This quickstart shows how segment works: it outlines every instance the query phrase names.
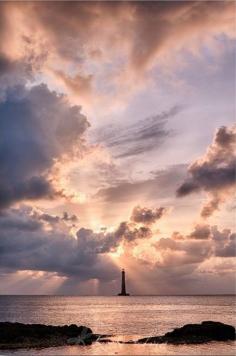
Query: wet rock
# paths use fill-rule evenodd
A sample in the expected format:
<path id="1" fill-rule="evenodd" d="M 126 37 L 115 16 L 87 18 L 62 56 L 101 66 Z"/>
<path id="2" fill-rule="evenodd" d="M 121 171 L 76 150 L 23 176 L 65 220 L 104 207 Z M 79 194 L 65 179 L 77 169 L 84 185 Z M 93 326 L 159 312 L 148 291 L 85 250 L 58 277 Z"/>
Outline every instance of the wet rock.
<path id="1" fill-rule="evenodd" d="M 208 321 L 204 321 L 200 324 L 187 324 L 182 327 L 174 329 L 173 331 L 169 332 L 162 336 L 149 337 L 140 339 L 136 342 L 141 343 L 156 343 L 187 344 L 194 344 L 203 343 L 211 341 L 222 341 L 235 340 L 235 329 L 233 326 L 225 324 L 220 322 Z"/>
<path id="2" fill-rule="evenodd" d="M 88 336 L 84 336 L 82 337 L 80 336 L 72 338 L 67 339 L 67 344 L 70 345 L 80 345 L 82 346 L 91 345 L 93 340 L 92 339 L 90 335 L 86 335 Z"/>
<path id="3" fill-rule="evenodd" d="M 100 338 L 96 340 L 97 342 L 102 343 L 110 343 L 115 342 L 113 340 L 105 338 L 103 339 L 104 338 Z"/>
<path id="4" fill-rule="evenodd" d="M 71 325 L 57 326 L 37 324 L 28 324 L 4 322 L 0 322 L 0 349 L 28 348 L 49 347 L 68 345 L 89 345 L 96 341 L 101 342 L 114 342 L 106 337 L 112 336 L 108 335 L 93 334 L 91 329 L 84 326 Z M 162 336 L 157 336 L 139 339 L 138 341 L 120 342 L 121 343 L 151 343 L 192 344 L 204 343 L 211 341 L 220 341 L 235 340 L 235 328 L 232 326 L 218 322 L 209 321 L 205 321 L 200 324 L 188 324 L 169 332 Z"/>
<path id="5" fill-rule="evenodd" d="M 96 337 L 92 332 L 90 328 L 84 327 L 83 328 L 80 334 L 76 337 L 74 337 L 67 339 L 67 344 L 72 345 L 80 345 L 82 346 L 91 345 L 93 341 L 96 341 Z"/>
<path id="6" fill-rule="evenodd" d="M 20 323 L 0 322 L 0 348 L 3 349 L 33 347 L 44 347 L 61 346 L 67 344 L 67 340 L 73 338 L 80 338 L 81 342 L 84 340 L 84 345 L 94 342 L 93 334 L 91 329 L 84 326 L 78 326 L 74 324 L 61 326 L 57 326 L 37 324 L 24 324 Z"/>

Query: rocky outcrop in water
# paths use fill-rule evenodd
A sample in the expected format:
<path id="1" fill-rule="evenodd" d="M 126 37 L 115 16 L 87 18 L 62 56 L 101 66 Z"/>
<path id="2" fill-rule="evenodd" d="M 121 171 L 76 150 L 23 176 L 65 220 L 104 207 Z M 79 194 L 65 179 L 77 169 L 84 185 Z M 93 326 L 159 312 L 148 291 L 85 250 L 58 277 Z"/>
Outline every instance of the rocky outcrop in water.
<path id="1" fill-rule="evenodd" d="M 87 327 L 83 326 L 78 326 L 74 324 L 61 326 L 56 326 L 37 324 L 24 324 L 20 323 L 0 322 L 0 348 L 5 349 L 37 347 L 49 347 L 66 345 L 75 343 L 81 345 L 89 345 L 99 337 L 102 337 L 99 335 L 93 334 L 91 329 Z M 76 342 L 73 341 L 76 339 Z"/>
<path id="2" fill-rule="evenodd" d="M 90 328 L 83 326 L 78 326 L 74 324 L 61 326 L 57 326 L 37 324 L 28 324 L 5 322 L 0 322 L 0 349 L 30 348 L 53 347 L 67 345 L 89 345 L 96 341 L 103 342 L 112 342 L 112 340 L 105 338 L 112 335 L 106 335 L 94 334 Z M 235 328 L 232 326 L 218 322 L 209 321 L 205 321 L 200 324 L 188 324 L 169 332 L 162 336 L 147 337 L 137 340 L 139 341 L 121 342 L 132 344 L 138 343 L 142 344 L 146 343 L 159 344 L 163 343 L 178 344 L 197 344 L 212 341 L 222 341 L 235 340 Z"/>
<path id="3" fill-rule="evenodd" d="M 187 324 L 182 327 L 174 329 L 173 331 L 169 332 L 162 336 L 158 336 L 143 338 L 138 340 L 137 343 L 151 343 L 158 344 L 162 343 L 179 344 L 194 344 L 205 343 L 211 341 L 222 341 L 235 340 L 235 327 L 220 322 L 208 321 L 204 321 L 200 324 Z"/>

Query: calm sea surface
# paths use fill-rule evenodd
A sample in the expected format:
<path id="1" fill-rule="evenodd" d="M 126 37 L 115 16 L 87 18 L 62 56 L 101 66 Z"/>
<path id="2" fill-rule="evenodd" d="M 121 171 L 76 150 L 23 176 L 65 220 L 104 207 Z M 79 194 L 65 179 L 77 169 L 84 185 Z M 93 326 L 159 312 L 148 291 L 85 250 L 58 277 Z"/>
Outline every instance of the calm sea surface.
<path id="1" fill-rule="evenodd" d="M 134 340 L 141 337 L 159 335 L 188 323 L 200 322 L 206 320 L 220 321 L 236 326 L 235 311 L 235 296 L 141 296 L 119 297 L 87 297 L 53 296 L 0 296 L 0 321 L 7 321 L 29 323 L 38 323 L 60 325 L 74 323 L 78 325 L 84 325 L 92 328 L 93 332 L 110 334 L 114 335 L 114 340 Z M 90 346 L 71 346 L 33 350 L 7 351 L 0 351 L 0 355 L 120 355 L 236 355 L 236 342 L 223 342 L 200 345 L 130 345 L 114 343 L 106 344 L 95 343 Z"/>

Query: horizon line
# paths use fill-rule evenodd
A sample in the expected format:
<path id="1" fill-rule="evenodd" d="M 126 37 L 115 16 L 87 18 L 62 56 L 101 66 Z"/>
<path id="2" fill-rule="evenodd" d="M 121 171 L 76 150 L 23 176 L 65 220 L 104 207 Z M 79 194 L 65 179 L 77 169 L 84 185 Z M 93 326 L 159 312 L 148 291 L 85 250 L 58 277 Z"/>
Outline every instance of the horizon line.
<path id="1" fill-rule="evenodd" d="M 129 297 L 189 297 L 194 296 L 198 297 L 203 296 L 236 296 L 236 293 L 217 293 L 215 294 L 130 294 Z M 0 294 L 0 297 L 5 296 L 5 297 L 12 296 L 39 296 L 48 297 L 52 296 L 71 297 L 118 297 L 118 295 L 102 295 L 76 294 Z"/>

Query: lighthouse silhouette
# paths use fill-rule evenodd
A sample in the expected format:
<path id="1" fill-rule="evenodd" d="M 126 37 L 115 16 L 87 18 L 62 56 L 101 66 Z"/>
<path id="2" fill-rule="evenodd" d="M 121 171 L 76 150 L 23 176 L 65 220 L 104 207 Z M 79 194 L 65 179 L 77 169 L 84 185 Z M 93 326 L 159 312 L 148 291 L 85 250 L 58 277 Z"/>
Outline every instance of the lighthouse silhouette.
<path id="1" fill-rule="evenodd" d="M 121 293 L 118 294 L 118 296 L 129 296 L 129 293 L 126 293 L 126 286 L 125 275 L 125 271 L 126 270 L 122 269 L 121 276 Z"/>

